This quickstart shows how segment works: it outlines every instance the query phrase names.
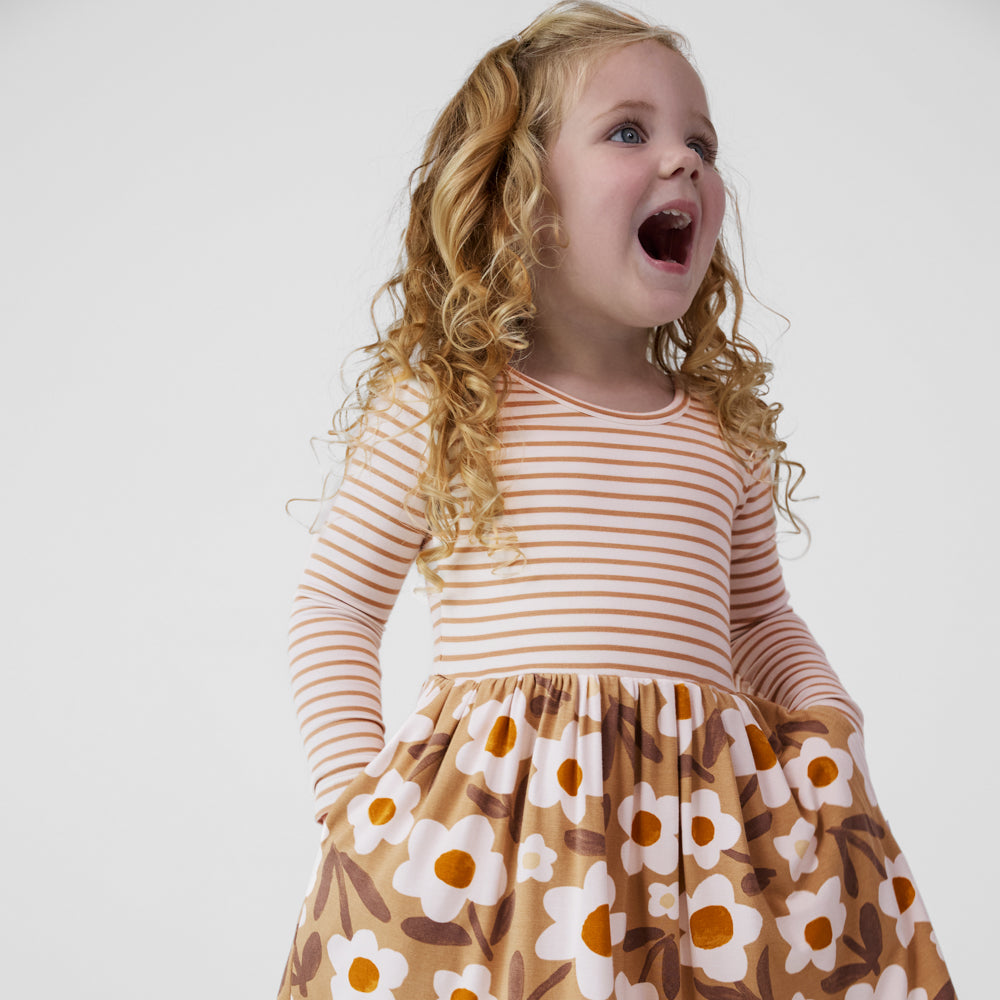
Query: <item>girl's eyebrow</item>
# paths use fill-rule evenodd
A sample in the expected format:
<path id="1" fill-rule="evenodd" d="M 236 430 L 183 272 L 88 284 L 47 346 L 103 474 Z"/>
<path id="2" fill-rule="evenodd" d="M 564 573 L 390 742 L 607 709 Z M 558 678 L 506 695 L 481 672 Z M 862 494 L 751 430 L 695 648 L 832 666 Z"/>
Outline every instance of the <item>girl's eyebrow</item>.
<path id="1" fill-rule="evenodd" d="M 654 104 L 642 99 L 627 99 L 598 114 L 593 120 L 594 123 L 605 117 L 627 111 L 641 111 L 647 113 L 653 113 L 657 110 Z M 699 112 L 695 112 L 695 117 L 703 123 L 712 133 L 716 140 L 718 139 L 717 132 L 711 120 Z"/>

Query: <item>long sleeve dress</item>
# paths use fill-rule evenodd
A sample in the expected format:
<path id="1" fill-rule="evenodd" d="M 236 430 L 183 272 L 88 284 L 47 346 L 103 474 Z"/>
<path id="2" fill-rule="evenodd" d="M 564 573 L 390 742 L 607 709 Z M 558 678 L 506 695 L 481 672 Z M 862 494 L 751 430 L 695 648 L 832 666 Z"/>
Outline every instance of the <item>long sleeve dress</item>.
<path id="1" fill-rule="evenodd" d="M 387 742 L 381 717 L 379 647 L 382 631 L 410 565 L 430 537 L 416 483 L 427 444 L 424 397 L 415 382 L 400 383 L 395 398 L 372 417 L 313 549 L 295 601 L 291 630 L 292 685 L 324 835 L 279 993 L 279 997 L 378 997 L 399 1000 L 643 1000 L 706 997 L 710 1000 L 889 1000 L 947 1000 L 955 994 L 912 875 L 877 806 L 864 761 L 860 712 L 788 600 L 776 552 L 773 507 L 767 470 L 744 467 L 723 445 L 714 414 L 679 382 L 671 405 L 651 413 L 625 413 L 591 405 L 512 370 L 501 416 L 498 480 L 523 559 L 505 562 L 461 535 L 452 555 L 437 567 L 444 586 L 429 596 L 435 658 L 414 711 Z"/>

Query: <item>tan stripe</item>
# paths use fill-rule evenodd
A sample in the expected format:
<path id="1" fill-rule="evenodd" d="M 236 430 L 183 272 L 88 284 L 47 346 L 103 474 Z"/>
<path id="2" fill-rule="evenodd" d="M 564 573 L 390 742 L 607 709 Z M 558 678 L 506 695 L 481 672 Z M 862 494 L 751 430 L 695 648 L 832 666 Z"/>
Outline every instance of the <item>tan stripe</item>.
<path id="1" fill-rule="evenodd" d="M 551 609 L 519 610 L 515 617 L 519 620 L 535 617 L 561 617 L 585 615 L 591 616 L 632 617 L 677 623 L 717 635 L 728 644 L 730 637 L 728 628 L 722 629 L 707 622 L 695 621 L 682 616 L 629 609 L 599 608 L 565 608 Z M 543 634 L 547 632 L 577 632 L 590 631 L 613 632 L 664 637 L 664 633 L 650 629 L 626 628 L 602 623 L 597 630 L 593 625 L 585 626 L 570 625 L 539 629 L 530 629 L 479 634 L 472 638 L 464 635 L 442 636 L 440 642 L 473 642 L 477 643 L 497 641 L 513 635 L 534 634 Z M 510 621 L 512 615 L 501 615 L 441 618 L 441 625 L 465 626 L 500 621 Z M 698 640 L 697 644 L 718 648 L 715 644 Z M 696 642 L 692 636 L 684 640 Z"/>

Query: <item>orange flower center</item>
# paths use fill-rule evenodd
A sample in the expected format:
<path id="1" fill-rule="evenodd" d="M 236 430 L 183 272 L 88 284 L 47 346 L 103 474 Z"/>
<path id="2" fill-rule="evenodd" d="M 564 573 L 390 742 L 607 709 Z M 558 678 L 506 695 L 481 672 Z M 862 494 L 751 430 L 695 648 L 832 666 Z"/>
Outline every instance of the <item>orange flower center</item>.
<path id="1" fill-rule="evenodd" d="M 485 744 L 486 751 L 496 757 L 503 757 L 513 749 L 517 738 L 517 728 L 513 719 L 508 716 L 499 716 L 494 723 Z"/>
<path id="2" fill-rule="evenodd" d="M 731 915 L 726 907 L 718 905 L 710 905 L 695 911 L 690 918 L 689 925 L 692 941 L 695 947 L 702 949 L 713 949 L 727 944 L 733 937 L 733 923 Z"/>
<path id="3" fill-rule="evenodd" d="M 704 846 L 708 844 L 713 840 L 715 833 L 714 823 L 707 817 L 701 816 L 694 816 L 691 824 L 692 832 L 692 837 L 696 844 L 700 846 Z"/>
<path id="4" fill-rule="evenodd" d="M 834 781 L 837 777 L 839 772 L 836 764 L 830 757 L 820 756 L 810 761 L 807 768 L 808 778 L 815 787 L 825 787 Z"/>
<path id="5" fill-rule="evenodd" d="M 907 878 L 898 876 L 893 878 L 892 885 L 900 914 L 901 914 L 911 906 L 916 896 L 915 890 L 911 882 Z"/>
<path id="6" fill-rule="evenodd" d="M 608 958 L 612 954 L 611 941 L 609 906 L 603 905 L 592 911 L 584 921 L 581 933 L 581 937 L 588 948 L 595 953 Z"/>
<path id="7" fill-rule="evenodd" d="M 357 957 L 353 960 L 348 973 L 348 981 L 354 990 L 361 993 L 371 993 L 377 989 L 379 981 L 379 974 L 377 966 L 367 958 Z"/>
<path id="8" fill-rule="evenodd" d="M 828 918 L 820 916 L 807 923 L 804 929 L 805 942 L 814 950 L 820 950 L 827 947 L 833 939 L 832 927 Z"/>
<path id="9" fill-rule="evenodd" d="M 376 826 L 383 825 L 391 821 L 395 815 L 396 809 L 395 804 L 391 798 L 383 797 L 373 799 L 368 808 L 368 814 L 370 822 Z"/>
<path id="10" fill-rule="evenodd" d="M 583 779 L 583 770 L 575 759 L 567 759 L 560 764 L 557 770 L 557 782 L 569 796 L 576 796 Z"/>
<path id="11" fill-rule="evenodd" d="M 777 761 L 776 755 L 767 738 L 760 728 L 754 724 L 746 725 L 746 729 L 755 765 L 758 770 L 767 770 L 774 766 Z"/>
<path id="12" fill-rule="evenodd" d="M 631 838 L 638 844 L 643 847 L 651 845 L 659 839 L 662 826 L 657 816 L 647 811 L 640 810 L 635 814 L 631 828 Z"/>
<path id="13" fill-rule="evenodd" d="M 476 870 L 476 864 L 471 855 L 462 850 L 454 849 L 441 854 L 436 860 L 434 866 L 435 875 L 444 883 L 456 888 L 466 888 L 471 884 Z"/>

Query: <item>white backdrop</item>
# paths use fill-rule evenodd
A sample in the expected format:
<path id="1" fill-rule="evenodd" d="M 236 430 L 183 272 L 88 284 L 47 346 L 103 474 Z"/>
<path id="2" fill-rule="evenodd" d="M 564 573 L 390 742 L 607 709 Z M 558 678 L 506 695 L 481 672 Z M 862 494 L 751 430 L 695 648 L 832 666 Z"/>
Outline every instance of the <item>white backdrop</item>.
<path id="1" fill-rule="evenodd" d="M 328 0 L 5 0 L 0 3 L 0 276 L 3 611 L 1 993 L 11 997 L 273 997 L 280 977 L 316 843 L 308 782 L 286 682 L 285 624 L 309 538 L 282 510 L 288 496 L 316 494 L 320 475 L 307 438 L 323 431 L 340 396 L 338 367 L 348 348 L 369 338 L 368 301 L 395 257 L 400 197 L 428 126 L 480 54 L 539 13 L 539 0 L 336 3 Z M 812 550 L 785 567 L 794 601 L 867 714 L 869 755 L 884 811 L 910 860 L 962 996 L 987 996 L 996 950 L 982 882 L 996 880 L 985 838 L 995 832 L 997 655 L 986 625 L 995 619 L 996 527 L 995 314 L 998 7 L 989 0 L 842 0 L 838 3 L 648 0 L 640 8 L 689 35 L 722 140 L 722 167 L 743 199 L 751 289 L 792 322 L 754 308 L 751 333 L 771 348 L 792 451 L 807 464 Z M 405 594 L 391 624 L 385 652 L 388 725 L 400 722 L 429 666 L 423 599 Z"/>

